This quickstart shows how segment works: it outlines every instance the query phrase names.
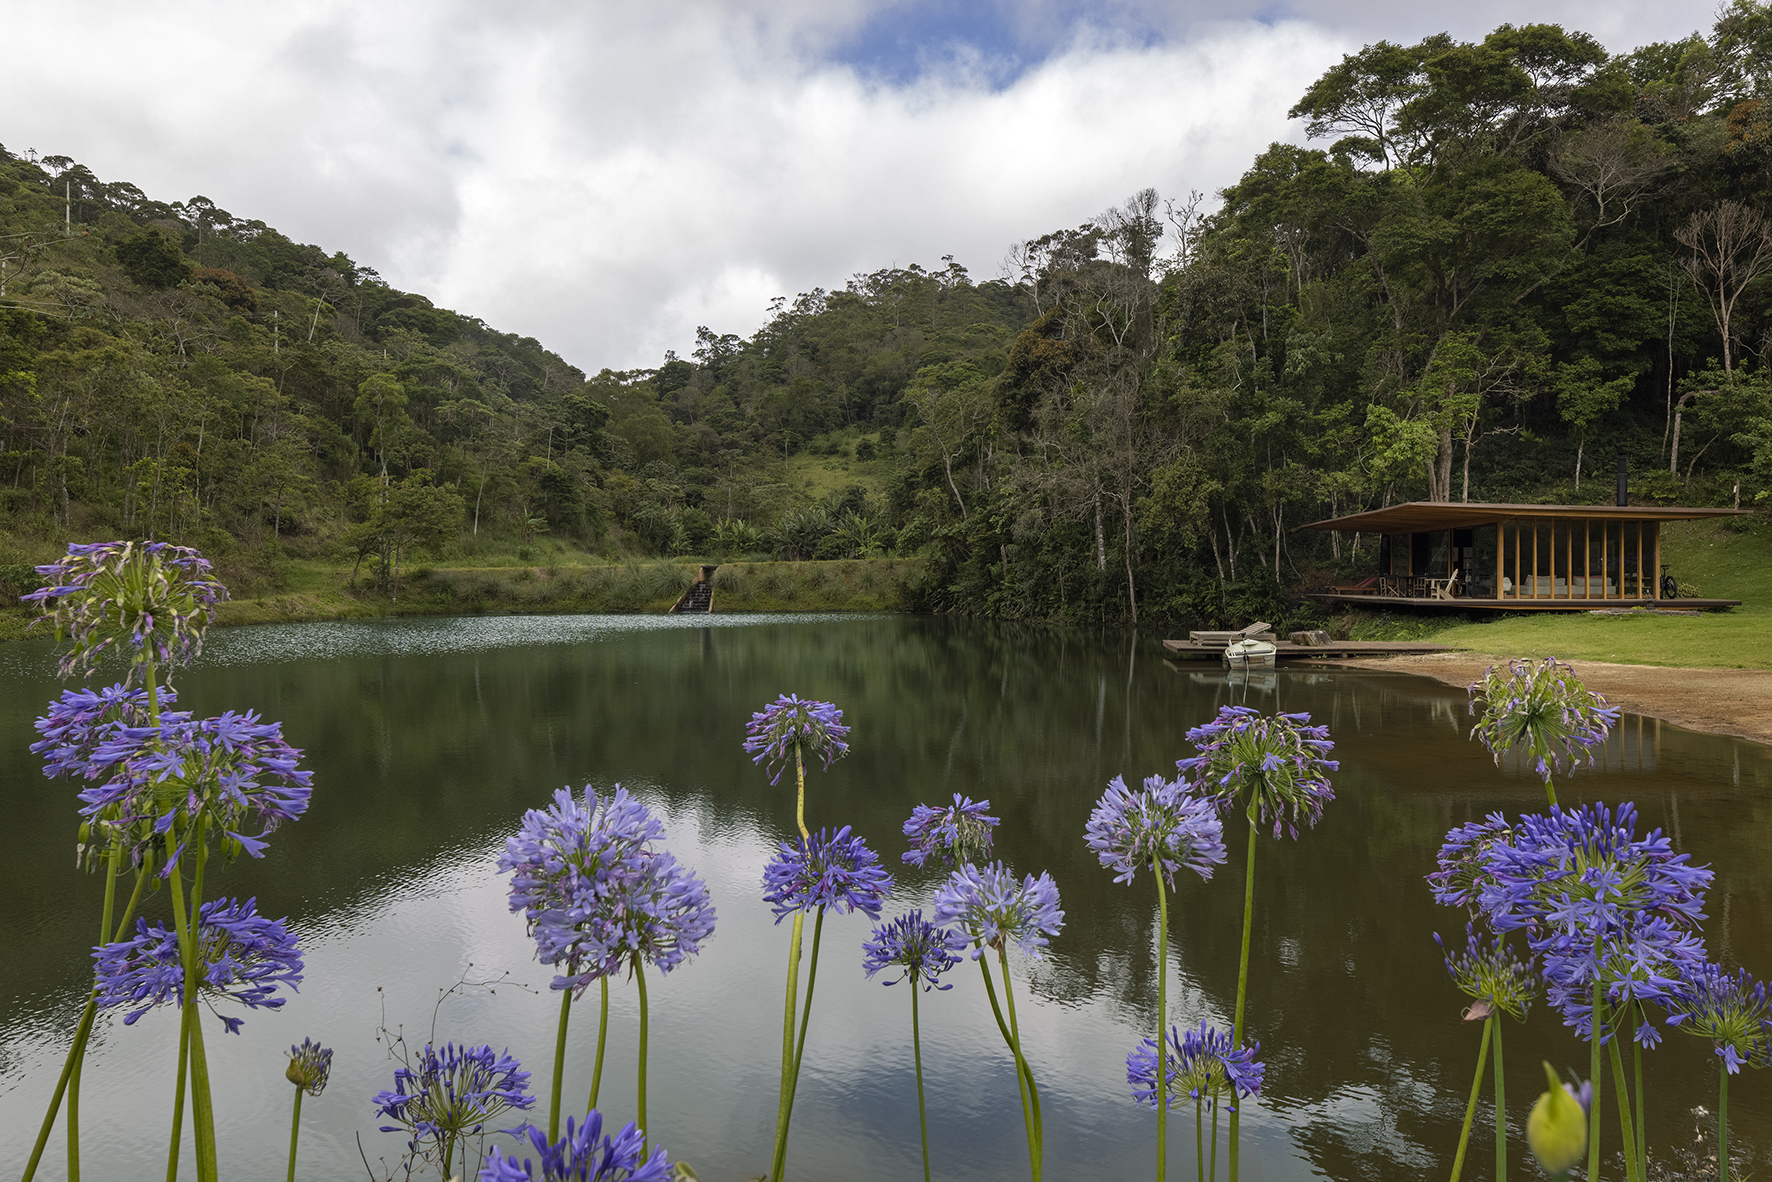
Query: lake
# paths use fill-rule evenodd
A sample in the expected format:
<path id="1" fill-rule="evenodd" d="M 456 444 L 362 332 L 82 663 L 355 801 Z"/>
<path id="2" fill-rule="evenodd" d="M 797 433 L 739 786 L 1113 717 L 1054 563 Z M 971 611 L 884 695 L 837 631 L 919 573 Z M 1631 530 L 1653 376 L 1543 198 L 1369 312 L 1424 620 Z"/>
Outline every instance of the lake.
<path id="1" fill-rule="evenodd" d="M 275 833 L 268 857 L 211 870 L 209 895 L 257 896 L 262 914 L 288 917 L 307 951 L 307 981 L 281 1012 L 247 1011 L 239 1038 L 206 1017 L 224 1177 L 283 1177 L 291 1099 L 283 1052 L 307 1035 L 337 1050 L 330 1087 L 303 1104 L 302 1177 L 344 1179 L 398 1160 L 404 1138 L 380 1132 L 369 1097 L 393 1082 L 382 1029 L 509 1048 L 533 1074 L 543 1121 L 558 1004 L 494 862 L 522 815 L 563 785 L 627 786 L 665 818 L 669 849 L 708 881 L 720 919 L 704 953 L 663 980 L 651 973 L 651 1138 L 713 1182 L 766 1173 L 772 1147 L 787 933 L 759 897 L 762 867 L 793 827 L 791 773 L 777 789 L 740 749 L 746 719 L 782 691 L 835 701 L 853 727 L 851 756 L 808 776 L 808 824 L 853 826 L 899 875 L 888 917 L 930 900 L 940 876 L 900 866 L 901 824 L 915 803 L 988 796 L 1001 819 L 996 849 L 1015 868 L 1056 878 L 1067 922 L 1041 961 L 1010 955 L 1025 1046 L 1043 1093 L 1050 1178 L 1153 1174 L 1156 1117 L 1129 1101 L 1124 1056 L 1156 1026 L 1155 897 L 1148 875 L 1119 886 L 1082 843 L 1083 824 L 1109 778 L 1172 774 L 1188 730 L 1228 703 L 1310 712 L 1337 741 L 1336 798 L 1315 830 L 1260 846 L 1248 1027 L 1267 1066 L 1265 1093 L 1245 1110 L 1245 1179 L 1416 1179 L 1448 1171 L 1477 1050 L 1431 933 L 1462 943 L 1464 915 L 1435 905 L 1423 881 L 1446 829 L 1496 810 L 1542 810 L 1542 786 L 1470 742 L 1464 692 L 1407 676 L 1323 669 L 1233 678 L 1217 667 L 1178 668 L 1162 660 L 1158 639 L 923 616 L 512 617 L 305 624 L 215 631 L 200 664 L 176 677 L 181 709 L 256 709 L 281 723 L 316 778 L 309 814 Z M 103 878 L 74 870 L 74 786 L 41 778 L 30 722 L 60 690 L 48 641 L 0 647 L 6 910 L 0 913 L 0 1175 L 21 1172 L 86 990 Z M 1626 715 L 1597 767 L 1558 785 L 1564 803 L 1630 800 L 1683 851 L 1717 869 L 1706 930 L 1713 956 L 1772 974 L 1772 749 Z M 920 1172 L 907 988 L 864 980 L 859 960 L 869 921 L 829 916 L 788 1162 L 796 1178 L 905 1179 Z M 994 1027 L 976 966 L 964 964 L 922 1002 L 925 1073 L 936 1174 L 965 1180 L 1027 1177 L 1026 1150 L 1011 1059 Z M 178 1020 L 169 1008 L 129 1026 L 101 1019 L 82 1089 L 83 1164 L 90 1178 L 129 1177 L 164 1163 Z M 1229 1023 L 1235 996 L 1242 885 L 1240 825 L 1226 824 L 1232 860 L 1208 883 L 1189 876 L 1171 901 L 1170 1021 Z M 1694 1105 L 1715 1106 L 1715 1059 L 1708 1044 L 1672 1031 L 1649 1060 L 1651 1152 L 1691 1142 Z M 1519 1128 L 1543 1083 L 1539 1059 L 1586 1070 L 1587 1050 L 1542 1003 L 1506 1032 L 1510 1115 Z M 618 1124 L 633 1116 L 636 1002 L 626 981 L 615 985 L 601 1108 Z M 1772 1073 L 1745 1072 L 1730 1084 L 1734 1140 L 1764 1169 L 1772 1144 Z M 595 990 L 574 1011 L 564 1111 L 584 1111 L 596 1036 Z M 1171 1169 L 1192 1171 L 1192 1115 L 1171 1119 Z M 1494 1143 L 1480 1116 L 1466 1177 L 1488 1176 Z M 38 1177 L 64 1176 L 59 1130 Z M 1618 1144 L 1608 1079 L 1607 1150 Z"/>

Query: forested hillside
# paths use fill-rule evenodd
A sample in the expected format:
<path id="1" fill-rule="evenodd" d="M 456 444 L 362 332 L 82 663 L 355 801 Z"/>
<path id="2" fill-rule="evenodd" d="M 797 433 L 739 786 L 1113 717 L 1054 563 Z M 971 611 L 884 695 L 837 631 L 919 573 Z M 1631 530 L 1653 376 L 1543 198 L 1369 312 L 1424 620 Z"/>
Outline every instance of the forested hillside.
<path id="1" fill-rule="evenodd" d="M 1401 500 L 1609 500 L 1615 456 L 1628 455 L 1638 498 L 1772 508 L 1772 4 L 1735 0 L 1708 33 L 1614 57 L 1586 35 L 1549 26 L 1502 27 L 1482 41 L 1371 45 L 1322 76 L 1296 103 L 1314 146 L 1273 145 L 1214 203 L 1145 190 L 1075 230 L 1014 227 L 1006 277 L 979 283 L 959 263 L 879 271 L 773 304 L 769 323 L 747 339 L 702 328 L 690 354 L 641 371 L 583 373 L 540 345 L 386 285 L 372 269 L 196 199 L 168 205 L 62 157 L 0 156 L 0 557 L 20 583 L 23 565 L 70 538 L 149 534 L 203 547 L 243 580 L 274 580 L 282 555 L 340 560 L 378 586 L 412 553 L 434 562 L 600 555 L 818 558 L 921 554 L 927 561 L 912 607 L 1077 621 L 1208 620 L 1276 611 L 1295 590 L 1371 560 L 1301 523 Z"/>

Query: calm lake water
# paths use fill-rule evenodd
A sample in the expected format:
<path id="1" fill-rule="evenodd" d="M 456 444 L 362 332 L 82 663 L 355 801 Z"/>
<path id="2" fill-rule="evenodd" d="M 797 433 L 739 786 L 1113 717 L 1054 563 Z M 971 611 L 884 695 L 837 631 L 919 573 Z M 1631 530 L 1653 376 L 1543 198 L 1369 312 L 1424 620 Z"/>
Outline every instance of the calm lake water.
<path id="1" fill-rule="evenodd" d="M 504 838 L 560 785 L 628 786 L 666 818 L 670 848 L 708 880 L 720 918 L 701 957 L 652 986 L 652 1137 L 713 1182 L 767 1172 L 773 1128 L 786 936 L 759 898 L 762 866 L 793 826 L 792 788 L 772 788 L 739 748 L 747 716 L 784 690 L 837 702 L 853 727 L 851 757 L 809 777 L 808 823 L 853 826 L 895 867 L 910 807 L 962 792 L 996 806 L 999 851 L 1016 869 L 1054 874 L 1068 921 L 1042 961 L 1012 958 L 1022 1030 L 1044 1098 L 1050 1178 L 1152 1174 L 1156 1118 L 1128 1100 L 1124 1055 L 1157 1024 L 1152 886 L 1116 886 L 1081 841 L 1084 821 L 1108 778 L 1173 772 L 1188 729 L 1228 702 L 1311 712 L 1337 739 L 1336 799 L 1316 831 L 1260 846 L 1249 1020 L 1267 1066 L 1267 1089 L 1245 1118 L 1245 1178 L 1415 1179 L 1448 1170 L 1474 1065 L 1477 1028 L 1464 1026 L 1431 933 L 1462 941 L 1463 914 L 1435 906 L 1422 880 L 1447 828 L 1493 811 L 1542 808 L 1537 779 L 1496 765 L 1468 738 L 1463 693 L 1416 678 L 1349 671 L 1281 672 L 1246 683 L 1166 664 L 1156 640 L 924 617 L 436 618 L 219 630 L 200 665 L 178 677 L 182 706 L 207 714 L 252 707 L 280 721 L 316 776 L 309 815 L 276 834 L 269 857 L 219 870 L 210 893 L 258 897 L 261 913 L 288 917 L 307 950 L 307 983 L 280 1013 L 249 1012 L 239 1038 L 208 1027 L 225 1177 L 282 1178 L 291 1098 L 282 1052 L 307 1035 L 337 1049 L 330 1088 L 303 1105 L 302 1176 L 367 1177 L 362 1160 L 395 1162 L 403 1139 L 379 1132 L 370 1100 L 394 1069 L 376 1028 L 511 1048 L 546 1092 L 557 1006 L 494 866 Z M 102 881 L 74 871 L 72 788 L 41 779 L 29 723 L 60 688 L 46 641 L 0 648 L 0 792 L 9 856 L 0 861 L 0 1176 L 20 1173 L 86 989 Z M 1713 955 L 1772 974 L 1772 749 L 1625 716 L 1604 761 L 1559 788 L 1565 802 L 1628 800 L 1717 876 L 1707 928 Z M 863 980 L 864 916 L 829 918 L 789 1160 L 798 1178 L 903 1179 L 920 1173 L 907 989 Z M 922 1004 L 931 1145 L 942 1178 L 1027 1176 L 1015 1079 L 973 965 Z M 177 1015 L 102 1022 L 83 1088 L 84 1164 L 90 1178 L 134 1177 L 164 1161 Z M 1172 903 L 1170 1021 L 1229 1024 L 1236 984 L 1242 841 L 1212 882 L 1188 881 Z M 1673 1031 L 1650 1059 L 1651 1150 L 1691 1140 L 1693 1106 L 1716 1101 L 1711 1047 Z M 1587 1051 L 1542 1004 L 1506 1033 L 1511 1117 L 1518 1127 L 1543 1083 L 1539 1059 L 1586 1069 Z M 626 983 L 615 989 L 602 1107 L 617 1122 L 632 1116 L 636 1003 Z M 1756 1072 L 1731 1084 L 1735 1136 L 1764 1170 L 1772 1143 L 1772 1073 Z M 595 1004 L 575 1008 L 566 1111 L 588 1095 L 596 1028 Z M 905 868 L 891 913 L 929 902 L 938 877 Z M 1172 1123 L 1172 1169 L 1192 1169 L 1191 1118 Z M 1487 1177 L 1493 1141 L 1480 1117 L 1467 1174 Z M 40 1177 L 63 1177 L 59 1131 Z"/>

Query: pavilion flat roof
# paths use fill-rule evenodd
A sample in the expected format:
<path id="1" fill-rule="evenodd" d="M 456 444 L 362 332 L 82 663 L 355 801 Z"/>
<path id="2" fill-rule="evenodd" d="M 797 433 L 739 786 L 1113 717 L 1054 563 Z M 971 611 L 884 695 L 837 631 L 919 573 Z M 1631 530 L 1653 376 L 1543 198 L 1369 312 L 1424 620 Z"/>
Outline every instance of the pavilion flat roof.
<path id="1" fill-rule="evenodd" d="M 1343 532 L 1367 532 L 1397 534 L 1468 528 L 1523 518 L 1573 518 L 1594 521 L 1678 521 L 1743 514 L 1749 510 L 1649 505 L 1572 505 L 1412 502 L 1307 524 L 1304 528 Z"/>

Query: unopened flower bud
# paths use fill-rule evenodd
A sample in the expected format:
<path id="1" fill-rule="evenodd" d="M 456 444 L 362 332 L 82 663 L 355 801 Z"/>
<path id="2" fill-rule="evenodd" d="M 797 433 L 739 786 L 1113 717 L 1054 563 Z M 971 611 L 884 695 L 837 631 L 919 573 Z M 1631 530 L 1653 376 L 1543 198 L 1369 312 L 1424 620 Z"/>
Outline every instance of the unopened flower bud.
<path id="1" fill-rule="evenodd" d="M 1546 1061 L 1544 1067 L 1550 1087 L 1535 1103 L 1527 1122 L 1528 1143 L 1544 1169 L 1554 1177 L 1561 1176 L 1580 1162 L 1587 1149 L 1588 1133 L 1588 1116 L 1584 1099 L 1559 1079 L 1554 1068 Z"/>

